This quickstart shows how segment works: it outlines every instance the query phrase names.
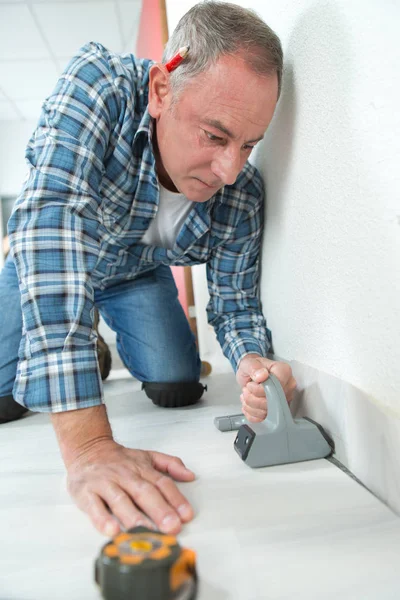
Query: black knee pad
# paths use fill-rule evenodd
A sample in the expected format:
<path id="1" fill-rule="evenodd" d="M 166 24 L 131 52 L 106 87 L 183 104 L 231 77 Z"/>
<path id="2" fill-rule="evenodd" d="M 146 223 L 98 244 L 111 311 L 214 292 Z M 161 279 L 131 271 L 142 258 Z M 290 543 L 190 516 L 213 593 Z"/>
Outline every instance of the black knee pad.
<path id="1" fill-rule="evenodd" d="M 29 410 L 25 407 L 14 401 L 12 394 L 0 397 L 0 424 L 2 424 L 16 420 L 22 417 Z"/>
<path id="2" fill-rule="evenodd" d="M 142 389 L 155 405 L 167 408 L 173 408 L 182 407 L 195 404 L 199 401 L 205 390 L 207 390 L 207 386 L 203 386 L 200 382 L 193 381 L 191 382 L 146 382 L 142 383 Z"/>

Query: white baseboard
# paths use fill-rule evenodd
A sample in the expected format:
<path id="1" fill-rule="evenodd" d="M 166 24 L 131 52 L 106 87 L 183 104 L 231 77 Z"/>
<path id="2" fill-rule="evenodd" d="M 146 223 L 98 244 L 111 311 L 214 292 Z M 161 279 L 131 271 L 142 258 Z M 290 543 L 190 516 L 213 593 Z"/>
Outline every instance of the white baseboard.
<path id="1" fill-rule="evenodd" d="M 396 413 L 373 401 L 366 393 L 352 385 L 337 378 L 296 361 L 291 361 L 291 365 L 298 384 L 298 392 L 291 409 L 298 417 L 308 416 L 322 425 L 335 441 L 335 457 L 346 467 L 372 492 L 400 516 L 400 418 Z"/>

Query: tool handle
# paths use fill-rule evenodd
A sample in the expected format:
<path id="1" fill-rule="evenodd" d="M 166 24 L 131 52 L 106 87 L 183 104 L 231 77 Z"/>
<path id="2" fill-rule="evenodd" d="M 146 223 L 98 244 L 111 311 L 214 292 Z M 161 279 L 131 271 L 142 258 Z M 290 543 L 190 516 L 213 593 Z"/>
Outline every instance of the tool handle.
<path id="1" fill-rule="evenodd" d="M 268 378 L 263 385 L 266 393 L 268 406 L 268 413 L 265 422 L 272 428 L 276 429 L 293 426 L 294 422 L 291 414 L 285 394 L 279 381 L 275 375 L 270 374 Z"/>
<path id="2" fill-rule="evenodd" d="M 292 426 L 294 426 L 294 422 L 282 387 L 278 379 L 271 373 L 263 385 L 266 393 L 268 406 L 268 414 L 266 420 L 262 423 L 266 423 L 269 427 L 274 429 Z M 243 414 L 234 414 L 214 418 L 214 425 L 221 431 L 230 431 L 239 430 L 242 424 L 254 425 L 245 418 Z"/>
<path id="3" fill-rule="evenodd" d="M 242 412 L 239 414 L 234 414 L 225 416 L 215 417 L 214 422 L 215 426 L 221 431 L 225 432 L 226 431 L 234 431 L 239 429 L 242 424 L 249 424 Z"/>

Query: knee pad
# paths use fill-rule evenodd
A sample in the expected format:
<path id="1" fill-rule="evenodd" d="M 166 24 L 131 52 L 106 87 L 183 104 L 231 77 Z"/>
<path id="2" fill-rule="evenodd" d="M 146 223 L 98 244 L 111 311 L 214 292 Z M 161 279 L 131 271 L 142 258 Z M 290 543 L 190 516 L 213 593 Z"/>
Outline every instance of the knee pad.
<path id="1" fill-rule="evenodd" d="M 146 382 L 142 383 L 142 389 L 155 405 L 167 408 L 177 408 L 192 405 L 198 402 L 203 394 L 207 387 L 196 381 L 189 382 Z"/>
<path id="2" fill-rule="evenodd" d="M 13 421 L 17 420 L 23 416 L 29 410 L 25 407 L 14 401 L 12 394 L 0 397 L 0 424 L 2 424 Z"/>

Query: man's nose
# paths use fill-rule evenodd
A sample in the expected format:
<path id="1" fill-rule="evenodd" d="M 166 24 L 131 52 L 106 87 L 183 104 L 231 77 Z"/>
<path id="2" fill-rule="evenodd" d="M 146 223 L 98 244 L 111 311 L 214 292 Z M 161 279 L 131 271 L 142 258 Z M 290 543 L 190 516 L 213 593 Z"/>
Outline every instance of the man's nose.
<path id="1" fill-rule="evenodd" d="M 226 185 L 229 185 L 234 183 L 241 169 L 241 159 L 240 150 L 233 148 L 225 148 L 220 150 L 217 156 L 214 157 L 211 166 L 213 173 L 216 177 Z"/>

